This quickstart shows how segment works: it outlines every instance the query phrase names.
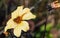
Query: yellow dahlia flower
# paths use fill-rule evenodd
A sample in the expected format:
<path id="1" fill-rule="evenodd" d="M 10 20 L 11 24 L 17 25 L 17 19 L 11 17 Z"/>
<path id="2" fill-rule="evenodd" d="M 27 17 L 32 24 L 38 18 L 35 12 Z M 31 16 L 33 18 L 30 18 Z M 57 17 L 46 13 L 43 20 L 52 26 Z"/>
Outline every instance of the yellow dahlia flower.
<path id="1" fill-rule="evenodd" d="M 5 33 L 8 29 L 12 29 L 13 28 L 14 29 L 13 32 L 16 37 L 19 37 L 21 34 L 21 30 L 24 30 L 22 31 L 27 32 L 29 29 L 29 25 L 27 21 L 23 21 L 26 20 L 34 19 L 36 16 L 31 13 L 29 8 L 24 8 L 23 10 L 23 6 L 19 6 L 18 8 L 17 6 L 17 9 L 11 13 L 11 19 L 9 20 L 8 21 L 4 30 Z"/>
<path id="2" fill-rule="evenodd" d="M 59 4 L 58 0 L 57 0 L 53 2 L 52 1 L 51 6 L 53 8 L 60 8 L 60 2 Z"/>

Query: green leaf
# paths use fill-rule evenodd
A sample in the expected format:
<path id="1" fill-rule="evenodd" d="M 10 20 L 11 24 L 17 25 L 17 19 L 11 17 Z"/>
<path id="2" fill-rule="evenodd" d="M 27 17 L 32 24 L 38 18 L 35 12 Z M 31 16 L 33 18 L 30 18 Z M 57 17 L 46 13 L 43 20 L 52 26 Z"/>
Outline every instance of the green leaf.
<path id="1" fill-rule="evenodd" d="M 46 33 L 46 36 L 44 37 L 49 38 L 53 38 L 53 34 L 49 33 Z"/>
<path id="2" fill-rule="evenodd" d="M 53 25 L 51 24 L 53 23 L 50 23 L 46 25 L 46 31 L 50 31 Z M 43 25 L 40 27 L 40 31 L 44 31 L 45 29 L 45 25 Z"/>
<path id="3" fill-rule="evenodd" d="M 50 31 L 53 25 L 51 24 L 53 23 L 50 23 L 46 25 L 46 31 Z"/>
<path id="4" fill-rule="evenodd" d="M 58 23 L 56 27 L 59 31 L 60 28 L 60 23 Z"/>
<path id="5" fill-rule="evenodd" d="M 49 37 L 52 38 L 54 36 L 51 34 L 49 34 Z"/>
<path id="6" fill-rule="evenodd" d="M 42 25 L 40 29 L 40 31 L 44 31 L 45 29 L 45 25 Z"/>
<path id="7" fill-rule="evenodd" d="M 40 33 L 37 33 L 36 36 L 36 38 L 40 38 Z"/>

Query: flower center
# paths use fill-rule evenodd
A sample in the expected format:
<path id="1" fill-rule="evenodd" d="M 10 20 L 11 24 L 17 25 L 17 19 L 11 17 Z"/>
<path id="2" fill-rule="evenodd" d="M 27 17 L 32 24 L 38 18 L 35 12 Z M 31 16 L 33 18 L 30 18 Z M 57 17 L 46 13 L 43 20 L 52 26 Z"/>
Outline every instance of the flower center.
<path id="1" fill-rule="evenodd" d="M 16 18 L 12 20 L 18 24 L 21 23 L 22 19 L 22 17 L 27 13 L 25 13 L 21 16 L 19 16 Z"/>
<path id="2" fill-rule="evenodd" d="M 17 18 L 13 19 L 14 22 L 19 23 L 22 21 L 22 17 L 18 16 Z"/>

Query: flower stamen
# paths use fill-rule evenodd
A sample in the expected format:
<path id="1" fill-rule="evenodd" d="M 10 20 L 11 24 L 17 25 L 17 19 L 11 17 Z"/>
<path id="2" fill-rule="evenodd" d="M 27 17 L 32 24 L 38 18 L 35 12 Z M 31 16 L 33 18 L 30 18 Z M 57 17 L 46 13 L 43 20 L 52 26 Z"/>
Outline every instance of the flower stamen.
<path id="1" fill-rule="evenodd" d="M 16 18 L 12 20 L 18 24 L 19 23 L 21 23 L 22 19 L 22 17 L 27 13 L 25 13 L 21 16 L 19 16 Z"/>
<path id="2" fill-rule="evenodd" d="M 13 19 L 14 22 L 19 23 L 22 21 L 22 17 L 18 16 L 17 18 Z"/>

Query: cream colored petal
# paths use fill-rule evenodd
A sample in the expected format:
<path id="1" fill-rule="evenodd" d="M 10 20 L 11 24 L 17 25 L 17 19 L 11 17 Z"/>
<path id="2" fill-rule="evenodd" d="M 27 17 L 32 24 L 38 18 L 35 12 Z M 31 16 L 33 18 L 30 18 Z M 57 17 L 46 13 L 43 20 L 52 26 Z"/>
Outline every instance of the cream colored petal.
<path id="1" fill-rule="evenodd" d="M 56 7 L 60 7 L 60 3 L 57 3 L 58 6 Z"/>
<path id="2" fill-rule="evenodd" d="M 22 21 L 20 24 L 19 23 L 15 29 L 14 27 L 14 32 L 13 32 L 15 36 L 19 37 L 20 35 L 21 37 L 21 30 L 25 31 L 26 33 L 29 29 L 29 25 L 26 21 Z"/>
<path id="3" fill-rule="evenodd" d="M 29 30 L 29 26 L 28 22 L 24 21 L 23 21 L 17 26 L 21 28 L 21 30 L 22 30 L 26 32 Z"/>
<path id="4" fill-rule="evenodd" d="M 56 2 L 51 3 L 51 7 L 54 8 L 59 8 L 60 7 L 60 3 L 56 3 L 56 4 L 54 3 L 59 1 L 54 1 Z"/>
<path id="5" fill-rule="evenodd" d="M 31 10 L 29 8 L 25 8 L 21 11 L 22 12 L 18 14 L 21 16 L 29 12 Z"/>
<path id="6" fill-rule="evenodd" d="M 14 11 L 13 11 L 11 15 L 12 19 L 16 18 L 18 15 L 19 17 L 19 15 L 23 9 L 23 6 L 21 6 L 17 7 L 18 8 Z"/>
<path id="7" fill-rule="evenodd" d="M 14 28 L 17 26 L 13 21 L 11 18 L 7 23 L 6 26 L 4 30 L 5 32 L 9 29 Z"/>
<path id="8" fill-rule="evenodd" d="M 37 17 L 30 12 L 26 13 L 22 18 L 24 20 L 28 20 L 36 18 Z"/>
<path id="9" fill-rule="evenodd" d="M 18 27 L 14 28 L 14 32 L 13 32 L 16 37 L 20 37 L 21 35 L 21 31 L 20 27 L 16 26 Z"/>

